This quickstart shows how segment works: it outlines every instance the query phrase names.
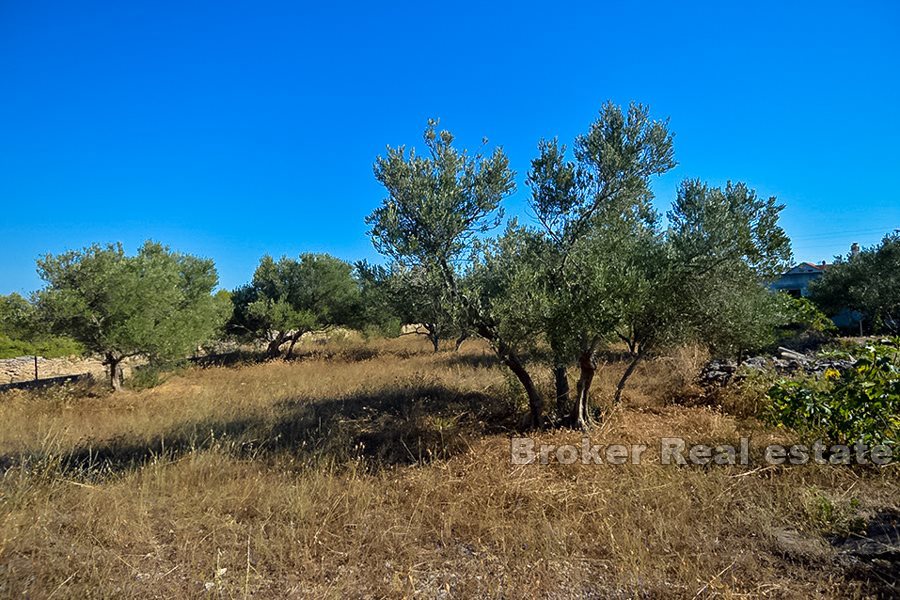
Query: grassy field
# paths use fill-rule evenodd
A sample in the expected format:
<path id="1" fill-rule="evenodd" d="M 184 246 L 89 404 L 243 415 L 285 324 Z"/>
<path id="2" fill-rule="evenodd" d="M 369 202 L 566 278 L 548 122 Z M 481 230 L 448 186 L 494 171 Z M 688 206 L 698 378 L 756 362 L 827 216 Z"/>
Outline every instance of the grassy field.
<path id="1" fill-rule="evenodd" d="M 848 562 L 829 536 L 861 530 L 875 515 L 896 514 L 900 493 L 897 468 L 697 466 L 664 466 L 652 455 L 660 437 L 672 435 L 717 444 L 752 435 L 754 446 L 787 438 L 785 432 L 768 430 L 729 402 L 729 411 L 699 397 L 691 382 L 703 355 L 689 350 L 644 364 L 633 378 L 623 408 L 608 415 L 592 437 L 594 443 L 643 443 L 649 446 L 643 465 L 511 465 L 508 451 L 523 408 L 512 381 L 477 341 L 434 356 L 421 339 L 351 342 L 304 348 L 296 361 L 186 370 L 173 375 L 156 388 L 111 395 L 83 390 L 4 394 L 0 402 L 0 596 L 14 598 L 708 598 L 890 597 L 892 571 Z M 581 432 L 558 430 L 536 433 L 541 443 L 580 443 Z M 611 364 L 598 382 L 597 398 L 609 397 L 620 365 Z"/>

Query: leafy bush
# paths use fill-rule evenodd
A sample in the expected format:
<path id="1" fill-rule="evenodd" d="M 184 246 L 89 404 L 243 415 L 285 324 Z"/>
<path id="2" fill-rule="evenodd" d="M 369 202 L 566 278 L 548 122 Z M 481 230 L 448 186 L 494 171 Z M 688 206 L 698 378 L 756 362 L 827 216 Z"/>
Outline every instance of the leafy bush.
<path id="1" fill-rule="evenodd" d="M 754 417 L 766 411 L 771 404 L 768 394 L 778 378 L 774 371 L 754 369 L 745 369 L 740 372 L 741 377 L 734 378 L 730 384 L 716 389 L 714 399 L 717 404 L 727 413 L 741 418 Z"/>
<path id="2" fill-rule="evenodd" d="M 363 338 L 368 341 L 371 340 L 396 337 L 400 335 L 402 331 L 402 324 L 399 318 L 390 318 L 381 323 L 374 323 L 366 324 L 361 331 Z"/>
<path id="3" fill-rule="evenodd" d="M 50 337 L 32 342 L 16 339 L 0 334 L 0 359 L 35 355 L 47 358 L 53 358 L 83 355 L 84 347 L 73 339 L 65 337 Z"/>
<path id="4" fill-rule="evenodd" d="M 128 387 L 133 390 L 139 391 L 153 388 L 163 383 L 172 375 L 182 373 L 187 366 L 187 362 L 183 360 L 175 360 L 173 361 L 152 361 L 144 365 L 140 365 L 134 368 L 131 377 L 127 383 Z"/>
<path id="5" fill-rule="evenodd" d="M 830 318 L 813 303 L 809 300 L 805 298 L 794 298 L 788 297 L 786 308 L 788 323 L 784 328 L 789 330 L 815 332 L 826 334 L 835 334 L 839 331 Z"/>
<path id="6" fill-rule="evenodd" d="M 859 440 L 870 445 L 883 444 L 895 445 L 900 437 L 900 337 L 865 346 L 863 357 L 858 359 L 854 367 L 843 372 L 832 369 L 827 370 L 822 378 L 805 380 L 779 380 L 769 391 L 768 396 L 771 402 L 767 416 L 770 422 L 792 428 L 800 432 L 819 436 L 832 443 L 854 443 Z"/>

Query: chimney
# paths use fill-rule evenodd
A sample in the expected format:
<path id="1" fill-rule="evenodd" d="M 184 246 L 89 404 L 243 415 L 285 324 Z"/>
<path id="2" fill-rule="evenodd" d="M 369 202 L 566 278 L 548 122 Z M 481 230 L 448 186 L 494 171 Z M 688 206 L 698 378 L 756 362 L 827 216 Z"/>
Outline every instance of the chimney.
<path id="1" fill-rule="evenodd" d="M 860 252 L 860 247 L 858 243 L 854 242 L 852 244 L 850 249 L 851 257 L 854 258 L 858 256 Z"/>

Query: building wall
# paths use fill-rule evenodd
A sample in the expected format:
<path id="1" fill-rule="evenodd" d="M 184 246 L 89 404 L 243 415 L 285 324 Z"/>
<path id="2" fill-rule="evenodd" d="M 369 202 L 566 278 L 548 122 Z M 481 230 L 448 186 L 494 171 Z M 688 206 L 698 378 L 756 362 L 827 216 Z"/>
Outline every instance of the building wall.
<path id="1" fill-rule="evenodd" d="M 812 272 L 810 273 L 788 273 L 783 275 L 777 280 L 770 285 L 771 289 L 778 291 L 784 291 L 796 296 L 798 294 L 793 292 L 798 292 L 800 297 L 806 297 L 809 292 L 809 283 L 822 276 L 822 272 Z"/>

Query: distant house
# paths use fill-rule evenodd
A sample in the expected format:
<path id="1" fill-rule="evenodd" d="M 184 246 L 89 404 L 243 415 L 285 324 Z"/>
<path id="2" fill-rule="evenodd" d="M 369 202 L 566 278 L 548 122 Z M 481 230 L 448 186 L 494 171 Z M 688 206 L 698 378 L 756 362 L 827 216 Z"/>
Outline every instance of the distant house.
<path id="1" fill-rule="evenodd" d="M 809 283 L 823 276 L 830 265 L 824 262 L 818 264 L 807 262 L 799 263 L 781 275 L 779 279 L 770 284 L 771 290 L 784 292 L 795 298 L 806 297 L 809 293 Z M 845 308 L 831 318 L 837 327 L 847 330 L 860 326 L 862 315 L 856 311 Z M 857 256 L 861 250 L 859 244 L 853 243 L 851 247 L 851 257 Z"/>
<path id="2" fill-rule="evenodd" d="M 770 287 L 776 291 L 782 291 L 796 298 L 805 297 L 809 294 L 809 283 L 821 277 L 829 266 L 827 263 L 816 264 L 808 262 L 803 262 L 793 267 L 789 270 L 781 275 L 779 279 L 772 283 Z"/>

